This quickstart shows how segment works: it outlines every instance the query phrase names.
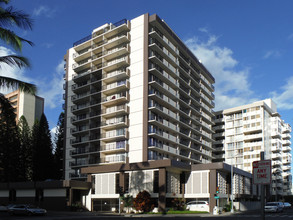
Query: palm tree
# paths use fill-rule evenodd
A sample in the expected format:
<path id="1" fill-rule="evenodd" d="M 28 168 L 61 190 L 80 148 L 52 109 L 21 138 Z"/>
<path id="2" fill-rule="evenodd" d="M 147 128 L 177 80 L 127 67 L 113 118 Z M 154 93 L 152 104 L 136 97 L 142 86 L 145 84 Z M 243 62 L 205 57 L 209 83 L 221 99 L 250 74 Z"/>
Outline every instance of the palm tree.
<path id="1" fill-rule="evenodd" d="M 8 4 L 11 0 L 0 0 L 0 39 L 4 41 L 7 45 L 13 47 L 15 51 L 21 52 L 22 48 L 24 42 L 32 46 L 33 44 L 32 42 L 21 37 L 17 35 L 12 31 L 8 28 L 15 28 L 15 27 L 27 30 L 27 29 L 32 30 L 32 21 L 29 15 L 24 13 L 25 12 L 15 10 L 13 7 L 9 7 L 5 8 L 3 6 Z M 34 94 L 36 93 L 36 87 L 35 85 L 11 78 L 10 77 L 0 76 L 0 87 L 18 89 L 27 93 Z M 28 59 L 22 56 L 14 55 L 0 56 L 0 69 L 3 64 L 20 68 L 26 67 L 30 67 L 30 63 L 29 63 Z"/>

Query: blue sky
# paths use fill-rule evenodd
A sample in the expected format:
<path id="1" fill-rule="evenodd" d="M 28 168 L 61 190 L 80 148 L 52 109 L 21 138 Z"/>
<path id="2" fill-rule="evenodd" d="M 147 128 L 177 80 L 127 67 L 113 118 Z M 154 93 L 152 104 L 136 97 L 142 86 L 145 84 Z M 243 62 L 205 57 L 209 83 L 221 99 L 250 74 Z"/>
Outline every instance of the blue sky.
<path id="1" fill-rule="evenodd" d="M 23 47 L 23 55 L 29 57 L 33 68 L 21 71 L 9 68 L 2 68 L 0 74 L 4 74 L 37 84 L 39 91 L 39 95 L 45 98 L 45 112 L 51 128 L 55 127 L 60 113 L 62 104 L 64 64 L 63 57 L 74 42 L 90 34 L 93 29 L 108 22 L 113 23 L 125 18 L 132 19 L 144 13 L 157 14 L 165 21 L 190 48 L 215 77 L 216 110 L 233 107 L 268 98 L 272 98 L 277 103 L 278 111 L 285 121 L 293 125 L 293 68 L 293 1 L 287 0 L 237 0 L 123 0 L 11 0 L 11 5 L 30 14 L 35 21 L 33 31 L 16 30 L 19 35 L 34 42 L 34 47 L 27 46 Z M 5 44 L 0 43 L 0 55 L 9 52 Z"/>

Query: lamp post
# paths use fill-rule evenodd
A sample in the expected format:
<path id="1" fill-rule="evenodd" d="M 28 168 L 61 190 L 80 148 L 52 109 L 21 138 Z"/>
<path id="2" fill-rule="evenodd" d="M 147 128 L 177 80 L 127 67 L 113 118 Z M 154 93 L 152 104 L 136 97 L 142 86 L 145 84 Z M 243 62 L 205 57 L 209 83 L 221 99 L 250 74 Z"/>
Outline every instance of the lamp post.
<path id="1" fill-rule="evenodd" d="M 231 213 L 234 213 L 233 203 L 234 199 L 233 196 L 234 198 L 233 193 L 233 188 L 234 182 L 233 184 L 234 179 L 233 176 L 233 172 L 234 158 L 232 158 L 231 171 Z"/>

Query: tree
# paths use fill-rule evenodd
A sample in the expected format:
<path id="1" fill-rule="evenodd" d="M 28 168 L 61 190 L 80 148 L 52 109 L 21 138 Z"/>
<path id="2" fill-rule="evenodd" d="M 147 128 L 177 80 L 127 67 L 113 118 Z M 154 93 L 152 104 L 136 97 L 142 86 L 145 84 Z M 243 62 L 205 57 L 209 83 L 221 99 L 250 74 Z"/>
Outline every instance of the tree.
<path id="1" fill-rule="evenodd" d="M 32 148 L 31 139 L 32 139 L 31 134 L 31 130 L 29 126 L 25 117 L 21 116 L 18 123 L 19 137 L 20 142 L 19 155 L 20 168 L 21 172 L 23 175 L 23 179 L 27 181 L 31 181 L 32 179 L 33 166 L 32 161 L 33 152 Z"/>
<path id="2" fill-rule="evenodd" d="M 15 120 L 16 116 L 13 108 L 10 103 L 7 99 L 3 99 L 4 94 L 0 94 L 0 167 L 3 169 L 2 173 L 1 182 L 17 181 L 20 175 L 20 171 L 18 170 L 19 166 L 19 160 L 18 156 L 19 150 L 19 141 L 17 129 Z"/>
<path id="3" fill-rule="evenodd" d="M 63 161 L 64 143 L 64 112 L 61 112 L 58 120 L 57 127 L 54 139 L 55 144 L 54 155 L 54 164 L 55 170 L 54 175 L 54 179 L 62 179 L 63 177 Z"/>
<path id="4" fill-rule="evenodd" d="M 134 207 L 137 211 L 146 212 L 151 212 L 149 211 L 153 210 L 154 206 L 153 202 L 149 193 L 145 190 L 143 191 L 138 193 L 136 197 L 133 202 Z"/>
<path id="5" fill-rule="evenodd" d="M 33 180 L 36 181 L 42 181 L 48 179 L 52 179 L 53 175 L 54 175 L 53 162 L 53 153 L 51 137 L 48 122 L 46 117 L 43 113 L 39 121 L 40 122 L 36 121 L 33 127 L 32 133 L 32 137 L 33 159 Z"/>
<path id="6" fill-rule="evenodd" d="M 0 0 L 0 39 L 6 43 L 7 45 L 12 47 L 15 51 L 21 52 L 22 48 L 24 42 L 32 46 L 33 44 L 32 42 L 21 37 L 17 35 L 12 31 L 7 28 L 15 28 L 15 27 L 26 30 L 32 30 L 32 21 L 29 15 L 22 12 L 23 11 L 18 11 L 11 7 L 4 8 L 3 6 L 8 4 L 11 0 Z M 18 89 L 25 92 L 32 94 L 36 94 L 36 86 L 32 84 L 23 82 L 15 79 L 3 76 L 0 76 L 0 87 Z M 22 56 L 16 55 L 9 55 L 5 56 L 0 56 L 0 68 L 4 64 L 11 66 L 15 66 L 19 68 L 28 67 L 30 66 L 28 59 Z"/>
<path id="7" fill-rule="evenodd" d="M 129 213 L 130 206 L 131 208 L 133 204 L 133 196 L 129 195 L 124 195 L 122 196 L 122 200 L 124 204 L 124 205 L 127 209 L 127 213 Z"/>

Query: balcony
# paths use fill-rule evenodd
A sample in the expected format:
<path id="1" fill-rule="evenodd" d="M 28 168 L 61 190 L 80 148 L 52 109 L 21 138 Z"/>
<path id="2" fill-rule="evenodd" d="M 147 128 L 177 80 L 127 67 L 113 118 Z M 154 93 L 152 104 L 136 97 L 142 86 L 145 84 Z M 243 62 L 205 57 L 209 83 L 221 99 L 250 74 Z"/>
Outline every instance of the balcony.
<path id="1" fill-rule="evenodd" d="M 91 46 L 88 47 L 73 54 L 73 58 L 75 62 L 80 62 L 80 61 L 90 57 L 91 53 Z"/>
<path id="2" fill-rule="evenodd" d="M 130 59 L 129 61 L 129 56 L 122 56 L 124 57 L 117 58 L 112 60 L 105 63 L 104 64 L 104 71 L 109 72 L 116 70 L 129 65 Z"/>
<path id="3" fill-rule="evenodd" d="M 283 133 L 282 135 L 282 139 L 287 139 L 288 140 L 289 139 L 290 141 L 291 137 L 290 133 Z"/>
<path id="4" fill-rule="evenodd" d="M 80 135 L 84 134 L 83 135 L 87 133 L 88 133 L 89 129 L 89 126 L 83 126 L 81 127 L 76 128 L 72 128 L 71 127 L 70 132 L 72 135 L 76 135 L 76 134 Z"/>
<path id="5" fill-rule="evenodd" d="M 125 105 L 121 105 L 109 107 L 103 110 L 102 109 L 102 114 L 101 114 L 104 118 L 108 118 L 121 115 L 125 114 L 129 114 L 129 106 L 128 106 L 124 104 Z"/>
<path id="6" fill-rule="evenodd" d="M 89 137 L 88 136 L 84 136 L 86 137 L 71 139 L 70 141 L 71 145 L 82 144 L 84 144 L 88 142 L 89 141 Z"/>
<path id="7" fill-rule="evenodd" d="M 88 121 L 88 120 L 90 116 L 89 114 L 81 114 L 83 115 L 73 116 L 71 118 L 71 123 L 74 124 L 78 123 L 79 122 L 83 122 Z"/>
<path id="8" fill-rule="evenodd" d="M 284 147 L 286 145 L 287 146 L 291 145 L 291 141 L 289 140 L 282 140 L 282 143 Z"/>
<path id="9" fill-rule="evenodd" d="M 180 155 L 180 151 L 175 148 L 171 147 L 167 145 L 161 144 L 157 144 L 155 145 L 149 145 L 148 148 L 164 154 L 167 154 L 165 153 L 175 155 L 177 156 Z"/>
<path id="10" fill-rule="evenodd" d="M 129 69 L 123 68 L 118 70 L 117 70 L 103 74 L 103 81 L 107 84 L 117 81 L 120 81 L 124 79 L 129 78 L 130 74 L 130 73 Z"/>
<path id="11" fill-rule="evenodd" d="M 283 152 L 290 152 L 291 151 L 291 147 L 287 146 L 283 146 L 282 148 Z"/>
<path id="12" fill-rule="evenodd" d="M 117 163 L 126 162 L 126 157 L 123 153 L 122 155 L 119 155 L 107 156 L 103 158 L 100 158 L 100 163 Z"/>
<path id="13" fill-rule="evenodd" d="M 102 98 L 102 102 L 103 106 L 107 107 L 108 106 L 114 105 L 118 105 L 129 101 L 129 93 L 127 92 L 121 92 L 123 93 L 119 93 L 108 96 L 106 96 Z"/>
<path id="14" fill-rule="evenodd" d="M 272 159 L 275 160 L 280 160 L 282 157 L 283 156 L 279 153 L 273 153 L 272 155 Z"/>
<path id="15" fill-rule="evenodd" d="M 130 88 L 130 84 L 128 80 L 121 80 L 123 81 L 119 81 L 111 84 L 105 85 L 102 87 L 102 91 L 104 95 L 108 95 L 119 92 L 120 91 L 126 90 Z"/>
<path id="16" fill-rule="evenodd" d="M 122 140 L 129 139 L 129 134 L 128 130 L 125 130 L 125 132 L 119 133 L 119 132 L 115 130 L 112 132 L 103 132 L 100 137 L 101 140 L 105 142 L 110 142 Z"/>
<path id="17" fill-rule="evenodd" d="M 127 145 L 126 141 L 121 141 L 123 142 L 118 142 L 117 144 L 116 142 L 105 144 L 107 145 L 102 145 L 101 148 L 101 153 L 106 154 L 111 154 L 125 152 L 128 147 L 128 143 Z"/>
<path id="18" fill-rule="evenodd" d="M 244 136 L 244 140 L 255 140 L 262 139 L 262 133 L 258 133 L 260 134 L 254 134 L 246 135 Z"/>
<path id="19" fill-rule="evenodd" d="M 78 148 L 70 151 L 70 155 L 73 157 L 78 156 L 90 154 L 96 152 L 94 153 L 99 153 L 100 151 L 101 150 L 97 147 L 90 147 L 88 148 Z"/>
<path id="20" fill-rule="evenodd" d="M 101 123 L 101 128 L 106 131 L 108 130 L 119 129 L 117 128 L 128 127 L 129 125 L 129 119 L 125 119 L 121 120 L 116 118 L 115 120 L 107 121 L 109 120 L 103 121 Z"/>

